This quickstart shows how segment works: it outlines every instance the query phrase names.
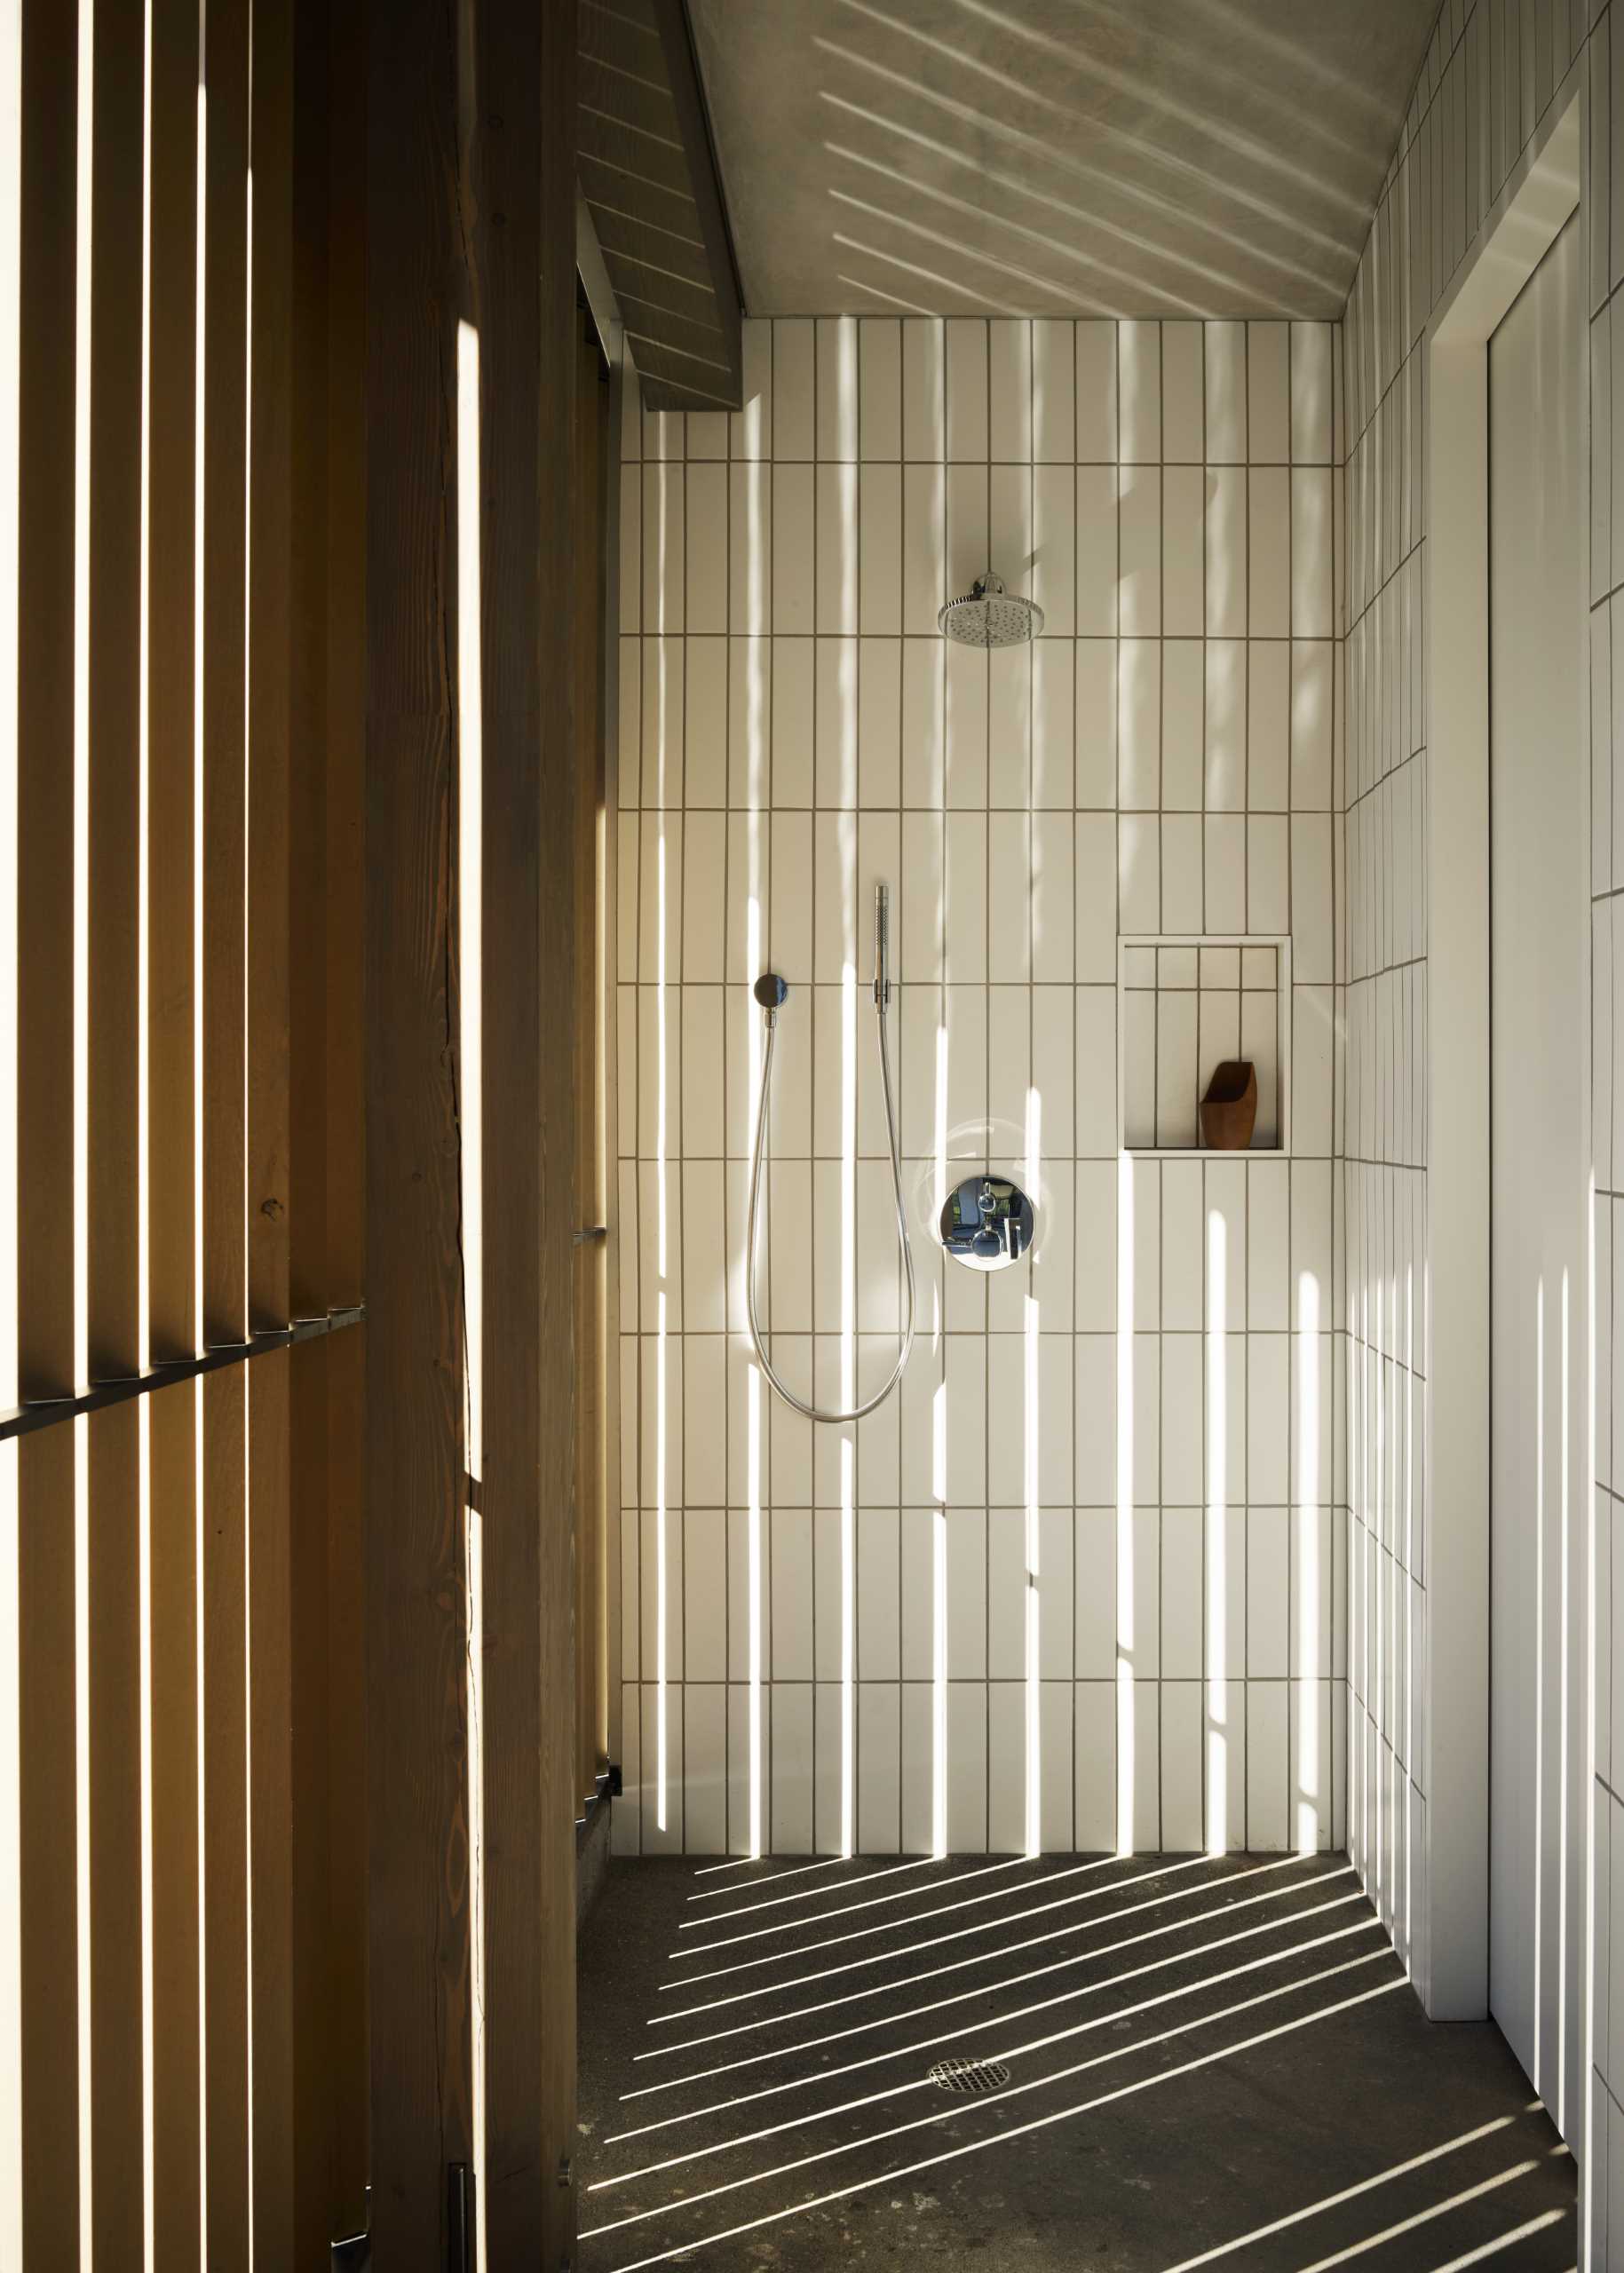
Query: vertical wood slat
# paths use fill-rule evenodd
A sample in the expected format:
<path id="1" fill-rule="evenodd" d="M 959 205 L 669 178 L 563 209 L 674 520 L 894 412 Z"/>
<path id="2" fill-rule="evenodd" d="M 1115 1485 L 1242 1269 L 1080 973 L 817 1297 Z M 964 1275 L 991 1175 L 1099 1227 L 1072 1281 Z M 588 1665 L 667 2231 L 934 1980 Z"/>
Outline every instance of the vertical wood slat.
<path id="1" fill-rule="evenodd" d="M 200 1769 L 197 1675 L 198 1548 L 197 1443 L 202 1386 L 194 1381 L 151 1397 L 149 1612 L 154 2054 L 153 2090 L 154 2251 L 158 2265 L 184 2273 L 199 2266 L 201 2062 L 199 1988 L 198 1777 Z"/>
<path id="2" fill-rule="evenodd" d="M 91 2262 L 96 2269 L 121 2269 L 140 2261 L 143 2245 L 144 2139 L 141 1826 L 140 1501 L 142 1406 L 127 1401 L 104 1408 L 80 1423 L 88 1445 L 88 1746 L 90 1846 L 90 1940 L 88 1968 L 91 2030 Z"/>
<path id="3" fill-rule="evenodd" d="M 246 1232 L 249 1330 L 285 1326 L 289 1319 L 291 1079 L 293 1068 L 289 999 L 293 446 L 293 192 L 294 0 L 252 0 L 249 156 L 251 183 L 250 264 L 247 698 Z M 252 2232 L 257 2260 L 294 2265 L 298 2174 L 295 2148 L 294 1808 L 289 1362 L 281 1351 L 248 1367 L 247 1547 L 250 2100 Z"/>
<path id="4" fill-rule="evenodd" d="M 576 611 L 574 666 L 576 769 L 574 838 L 575 908 L 575 1149 L 576 1224 L 583 1227 L 606 1224 L 602 1068 L 603 831 L 606 826 L 602 689 L 605 632 L 605 536 L 607 384 L 590 317 L 577 323 L 574 500 Z M 606 1245 L 592 1239 L 577 1247 L 575 1269 L 576 1744 L 575 1794 L 578 1804 L 592 1794 L 598 1771 L 607 1763 L 606 1612 Z"/>
<path id="5" fill-rule="evenodd" d="M 202 1342 L 209 1346 L 242 1342 L 247 1331 L 244 1060 L 246 788 L 245 642 L 249 85 L 250 0 L 213 0 L 207 18 L 202 431 L 203 657 L 202 978 Z"/>
<path id="6" fill-rule="evenodd" d="M 29 313 L 19 343 L 18 652 L 18 1272 L 20 1394 L 64 1395 L 75 1388 L 74 1223 L 74 875 L 75 561 L 78 10 L 60 0 L 27 0 L 23 11 L 19 305 Z M 79 2164 L 75 1429 L 67 1426 L 19 1444 L 19 1897 L 20 1923 L 23 2239 L 28 2262 L 77 2263 L 80 2240 Z"/>
<path id="7" fill-rule="evenodd" d="M 98 0 L 91 20 L 88 561 L 81 566 L 88 598 L 88 814 L 78 819 L 88 844 L 85 1255 L 85 1344 L 91 1381 L 132 1376 L 140 1367 L 139 1044 L 143 975 L 140 965 L 142 461 L 145 14 L 142 0 Z M 145 1409 L 121 1403 L 80 1422 L 88 1612 L 83 1668 L 89 1842 L 89 1947 L 80 1954 L 90 1993 L 91 2264 L 112 2269 L 138 2261 L 143 2250 L 145 2172 L 143 1960 L 141 1528 Z"/>
<path id="8" fill-rule="evenodd" d="M 313 626 L 319 585 L 321 641 L 312 630 L 303 668 L 324 675 L 308 699 L 322 707 L 321 765 L 309 795 L 321 806 L 321 855 L 312 852 L 304 891 L 312 967 L 293 967 L 294 1002 L 303 1007 L 300 1114 L 295 1142 L 311 1158 L 294 1218 L 296 1241 L 320 1191 L 320 1242 L 294 1247 L 294 1302 L 339 1307 L 360 1302 L 364 1287 L 363 806 L 366 732 L 366 87 L 362 0 L 334 0 L 323 12 L 300 12 L 305 32 L 295 177 L 323 249 L 320 277 L 305 280 L 310 299 L 321 290 L 321 370 L 307 369 L 306 434 L 313 566 L 305 592 Z M 306 1843 L 303 1865 L 312 1879 L 326 1870 L 326 1932 L 319 2028 L 303 2040 L 301 2061 L 324 2063 L 329 2237 L 361 2230 L 370 2173 L 367 1980 L 368 1847 L 364 1430 L 366 1355 L 363 1328 L 322 1345 L 324 1445 L 319 1467 L 325 1483 L 324 1571 L 314 1572 L 318 1542 L 301 1526 L 296 1536 L 300 1569 L 321 1593 L 324 1623 L 305 1615 L 297 1629 L 301 1682 L 313 1685 L 324 1671 L 325 1847 Z M 307 1440 L 317 1424 L 312 1412 L 301 1422 Z M 314 1126 L 318 1095 L 325 1123 Z"/>
<path id="9" fill-rule="evenodd" d="M 400 0 L 368 20 L 367 153 L 368 419 L 366 1107 L 367 1264 L 367 1631 L 371 2126 L 374 2167 L 389 2177 L 372 2195 L 372 2254 L 380 2266 L 435 2273 L 446 2260 L 447 2161 L 471 2162 L 471 1944 L 467 1874 L 468 1749 L 456 1104 L 449 1067 L 451 691 L 447 680 L 450 555 L 443 501 L 455 486 L 455 307 L 448 305 L 455 227 L 448 191 L 457 168 L 454 23 L 438 0 Z"/>
<path id="10" fill-rule="evenodd" d="M 614 848 L 620 811 L 618 674 L 606 659 L 602 690 L 606 818 L 610 832 L 602 881 L 602 922 L 606 964 L 601 1013 L 606 1141 L 606 1278 L 604 1300 L 605 1367 L 605 1658 L 603 1677 L 606 1691 L 605 1740 L 608 1760 L 622 1758 L 621 1608 L 621 1225 L 617 1149 L 613 1134 L 619 1126 L 616 945 L 619 936 L 619 862 Z M 618 532 L 623 389 L 639 384 L 634 369 L 623 361 L 611 371 L 606 459 L 606 528 Z M 606 638 L 612 655 L 617 644 L 613 630 L 620 622 L 620 574 L 638 573 L 638 563 L 622 563 L 616 543 L 606 546 L 605 606 Z"/>
<path id="11" fill-rule="evenodd" d="M 23 1397 L 61 1396 L 75 1390 L 74 999 L 74 764 L 77 8 L 67 0 L 26 0 L 23 13 L 20 300 L 28 318 L 20 340 L 19 539 L 19 1002 L 18 1103 L 20 1375 Z"/>
<path id="12" fill-rule="evenodd" d="M 330 1970 L 327 2039 L 331 2073 L 333 2235 L 357 2234 L 364 2225 L 369 2173 L 368 1960 L 368 1874 L 364 1455 L 366 1331 L 363 1326 L 333 1337 L 327 1346 L 328 1498 L 326 1641 L 329 1746 L 328 1830 Z"/>
<path id="13" fill-rule="evenodd" d="M 481 1500 L 485 2142 L 481 2219 L 490 2262 L 541 2262 L 548 2180 L 540 2120 L 546 2027 L 540 1926 L 543 1902 L 541 1756 L 543 1727 L 539 1314 L 542 1187 L 539 1003 L 568 1003 L 566 974 L 551 971 L 547 997 L 539 994 L 541 773 L 557 757 L 541 746 L 538 438 L 555 424 L 557 403 L 542 393 L 540 186 L 530 106 L 496 131 L 487 122 L 495 87 L 536 91 L 541 87 L 541 14 L 503 0 L 477 5 L 472 109 L 487 130 L 472 139 L 471 204 L 476 215 L 470 314 L 479 333 L 479 595 L 458 590 L 459 606 L 479 598 L 483 672 L 480 881 L 483 969 L 503 981 L 483 988 L 482 1184 L 490 1236 L 484 1241 Z M 475 762 L 465 733 L 457 763 Z"/>
<path id="14" fill-rule="evenodd" d="M 248 1309 L 250 1330 L 282 1327 L 289 1319 L 289 822 L 292 626 L 293 417 L 292 414 L 293 0 L 253 0 L 250 151 L 252 180 L 250 386 L 249 413 L 248 793 L 248 883 L 246 1044 Z"/>
<path id="15" fill-rule="evenodd" d="M 291 2266 L 303 2261 L 295 2249 L 293 1894 L 295 1824 L 292 1784 L 292 1585 L 290 1556 L 289 1352 L 282 1350 L 247 1365 L 248 1445 L 246 1603 L 248 1655 L 249 2002 L 251 2017 L 251 2063 L 249 2085 L 254 2250 L 257 2261 Z"/>
<path id="16" fill-rule="evenodd" d="M 320 2264 L 334 2237 L 357 2229 L 346 2223 L 336 2184 L 335 2132 L 342 2081 L 333 2057 L 334 1991 L 349 1952 L 340 1948 L 335 1932 L 329 1793 L 329 1531 L 333 1503 L 329 1485 L 330 1381 L 334 1342 L 330 1339 L 296 1346 L 288 1355 L 289 1770 L 290 2092 L 294 2182 L 288 2222 L 290 2264 Z"/>
<path id="17" fill-rule="evenodd" d="M 291 1317 L 320 1316 L 329 1308 L 326 995 L 328 698 L 328 428 L 329 31 L 326 11 L 305 5 L 297 10 L 291 188 L 289 302 L 290 476 L 294 485 L 289 538 L 288 967 L 289 1023 L 288 1301 Z"/>
<path id="18" fill-rule="evenodd" d="M 329 1302 L 335 1308 L 361 1301 L 365 1274 L 365 1053 L 363 1030 L 364 800 L 367 684 L 367 352 L 366 61 L 364 0 L 332 0 L 329 16 L 330 77 L 328 373 L 327 651 L 327 891 L 325 917 L 329 1151 L 327 1181 Z"/>
<path id="19" fill-rule="evenodd" d="M 145 24 L 143 0 L 97 0 L 93 16 L 91 179 L 89 604 L 89 959 L 87 1264 L 90 1379 L 127 1378 L 140 1369 L 138 1049 L 141 983 L 139 941 L 143 304 Z"/>
<path id="20" fill-rule="evenodd" d="M 487 1220 L 502 1231 L 485 1243 L 482 1520 L 486 1869 L 486 2244 L 492 2263 L 558 2263 L 574 2253 L 574 2196 L 563 2176 L 574 2152 L 574 1473 L 554 1449 L 572 1445 L 574 1163 L 574 620 L 572 409 L 574 379 L 574 16 L 513 0 L 485 0 L 477 12 L 472 195 L 473 312 L 480 334 L 484 962 L 503 983 L 484 989 L 483 1177 Z M 529 107 L 495 106 L 495 89 L 527 91 Z"/>
<path id="21" fill-rule="evenodd" d="M 535 842 L 543 880 L 533 1035 L 542 1061 L 539 1138 L 542 1205 L 535 1363 L 542 1446 L 573 1445 L 575 1366 L 573 1342 L 574 1037 L 552 1034 L 546 982 L 555 975 L 560 999 L 573 1003 L 574 922 L 571 816 L 574 796 L 572 487 L 561 438 L 570 433 L 575 356 L 575 122 L 576 31 L 574 11 L 543 10 L 540 137 L 542 348 L 539 400 L 554 404 L 553 441 L 542 451 L 552 478 L 541 486 L 539 603 L 543 647 L 541 738 L 543 824 Z M 576 1899 L 573 1759 L 574 1506 L 571 1466 L 559 1461 L 543 1468 L 540 1503 L 542 1625 L 537 1658 L 543 1699 L 541 1770 L 542 1897 L 538 1930 L 544 2024 L 540 2131 L 544 2182 L 543 2262 L 574 2261 L 578 2204 L 570 2176 L 576 2155 Z"/>
<path id="22" fill-rule="evenodd" d="M 19 1593 L 20 1867 L 18 1889 L 21 1932 L 22 2213 L 25 2265 L 76 2266 L 80 2261 L 75 1626 L 75 1427 L 69 1424 L 24 1437 L 19 1444 Z"/>
<path id="23" fill-rule="evenodd" d="M 247 1698 L 245 1679 L 247 1561 L 245 1477 L 248 1379 L 254 1366 L 226 1367 L 202 1375 L 202 1685 L 201 1738 L 203 1811 L 203 1991 L 205 2015 L 206 2261 L 211 2266 L 244 2266 L 250 2256 L 249 2121 Z"/>
<path id="24" fill-rule="evenodd" d="M 147 972 L 149 1081 L 149 1336 L 154 1360 L 189 1356 L 198 1346 L 195 1294 L 194 836 L 196 209 L 199 13 L 195 0 L 153 0 L 151 74 L 150 400 L 148 558 L 148 950 Z"/>

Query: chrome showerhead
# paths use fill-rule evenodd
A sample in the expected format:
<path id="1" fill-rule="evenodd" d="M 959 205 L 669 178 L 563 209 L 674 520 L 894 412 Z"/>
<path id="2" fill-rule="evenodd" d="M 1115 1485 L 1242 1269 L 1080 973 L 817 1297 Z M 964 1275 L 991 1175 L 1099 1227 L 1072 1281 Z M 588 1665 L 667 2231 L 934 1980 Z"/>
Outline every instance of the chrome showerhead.
<path id="1" fill-rule="evenodd" d="M 1002 579 L 991 572 L 978 578 L 970 593 L 947 602 L 939 613 L 939 628 L 948 639 L 986 649 L 1026 643 L 1042 630 L 1044 619 L 1042 608 L 1025 598 L 1008 594 Z"/>

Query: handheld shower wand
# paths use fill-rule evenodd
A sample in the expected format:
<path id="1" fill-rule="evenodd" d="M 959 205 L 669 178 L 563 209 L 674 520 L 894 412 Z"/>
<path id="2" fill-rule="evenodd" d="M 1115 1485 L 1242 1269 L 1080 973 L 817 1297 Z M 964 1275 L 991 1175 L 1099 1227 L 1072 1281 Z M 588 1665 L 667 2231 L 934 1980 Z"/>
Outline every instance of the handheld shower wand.
<path id="1" fill-rule="evenodd" d="M 786 981 L 775 972 L 763 973 L 752 990 L 764 1015 L 764 1050 L 754 1142 L 747 1224 L 746 1289 L 748 1322 L 751 1341 L 765 1377 L 779 1397 L 807 1418 L 819 1422 L 848 1423 L 875 1410 L 897 1385 L 910 1354 L 915 1334 L 916 1295 L 914 1263 L 901 1180 L 897 1121 L 886 1029 L 891 994 L 889 967 L 889 890 L 883 882 L 876 886 L 875 909 L 875 962 L 873 994 L 892 1177 L 897 1234 L 905 1270 L 906 1292 L 904 1322 L 896 1362 L 881 1388 L 847 1410 L 822 1410 L 788 1388 L 775 1371 L 766 1348 L 757 1316 L 757 1263 L 763 1168 L 777 1017 L 789 993 Z"/>

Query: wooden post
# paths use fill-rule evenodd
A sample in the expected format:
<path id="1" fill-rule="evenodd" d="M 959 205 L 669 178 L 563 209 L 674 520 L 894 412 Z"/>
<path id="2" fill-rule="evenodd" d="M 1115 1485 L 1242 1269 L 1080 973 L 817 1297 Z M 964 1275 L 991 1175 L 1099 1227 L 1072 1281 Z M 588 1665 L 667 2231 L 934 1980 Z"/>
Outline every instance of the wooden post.
<path id="1" fill-rule="evenodd" d="M 451 195 L 458 164 L 455 17 L 436 0 L 403 0 L 371 13 L 368 38 L 366 1192 L 368 1315 L 366 1401 L 368 1855 L 373 2261 L 394 2273 L 439 2273 L 445 2262 L 448 2163 L 471 2161 L 466 1631 L 456 1121 L 449 981 L 452 734 L 450 535 L 446 500 L 455 492 L 456 263 Z"/>
<path id="2" fill-rule="evenodd" d="M 574 858 L 573 426 L 574 374 L 574 12 L 519 0 L 473 0 L 475 85 L 464 105 L 472 261 L 467 313 L 479 330 L 483 809 L 483 1184 L 485 1213 L 483 1441 L 486 2196 L 480 2208 L 490 2263 L 558 2266 L 574 2254 Z"/>
<path id="3" fill-rule="evenodd" d="M 607 853 L 603 691 L 606 634 L 606 573 L 609 383 L 590 318 L 579 318 L 576 363 L 574 538 L 576 604 L 574 884 L 575 902 L 575 1121 L 577 1221 L 582 1226 L 606 1226 L 604 926 Z M 576 1737 L 575 1794 L 577 1804 L 591 1794 L 598 1774 L 607 1765 L 606 1429 L 607 1242 L 594 1238 L 577 1249 L 575 1325 Z"/>

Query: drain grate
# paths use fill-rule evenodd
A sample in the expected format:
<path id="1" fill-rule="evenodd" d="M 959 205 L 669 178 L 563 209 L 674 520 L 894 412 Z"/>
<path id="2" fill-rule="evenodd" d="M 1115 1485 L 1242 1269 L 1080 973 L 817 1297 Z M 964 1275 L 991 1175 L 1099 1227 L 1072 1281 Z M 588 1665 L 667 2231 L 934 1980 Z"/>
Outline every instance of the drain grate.
<path id="1" fill-rule="evenodd" d="M 929 2071 L 929 2079 L 943 2090 L 956 2094 L 982 2094 L 998 2089 L 1009 2081 L 1010 2072 L 1007 2067 L 997 2062 L 962 2057 L 950 2057 L 936 2063 Z"/>

